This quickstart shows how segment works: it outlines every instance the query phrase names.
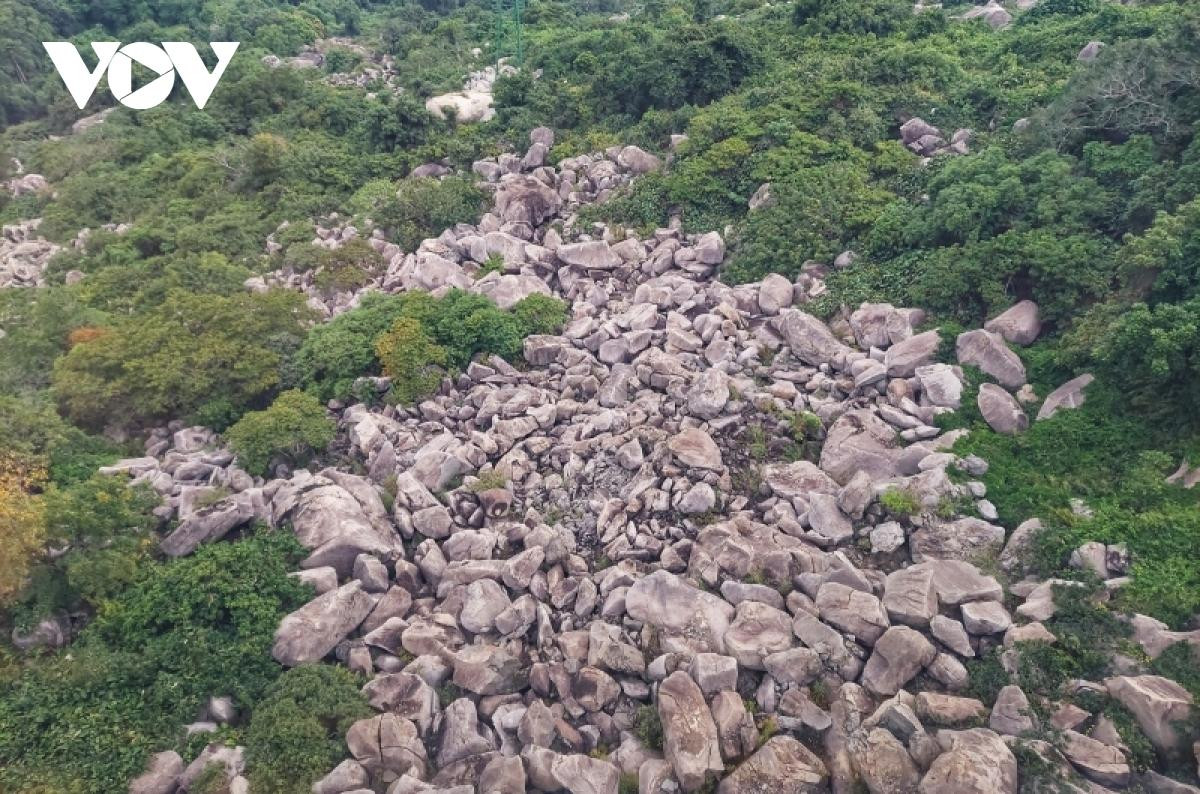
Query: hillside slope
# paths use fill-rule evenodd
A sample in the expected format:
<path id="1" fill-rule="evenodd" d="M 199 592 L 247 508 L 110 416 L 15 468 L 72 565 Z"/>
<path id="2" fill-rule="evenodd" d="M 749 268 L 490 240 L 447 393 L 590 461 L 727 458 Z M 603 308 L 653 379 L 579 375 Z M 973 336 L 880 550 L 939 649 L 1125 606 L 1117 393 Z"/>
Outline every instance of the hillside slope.
<path id="1" fill-rule="evenodd" d="M 0 698 L 0 789 L 18 791 L 826 791 L 1196 791 L 1200 518 L 1196 439 L 1197 331 L 1197 16 L 1185 5 L 1045 0 L 1029 8 L 913 9 L 905 3 L 593 8 L 554 4 L 527 9 L 523 64 L 489 68 L 497 22 L 490 10 L 266 4 L 250 13 L 215 2 L 129 30 L 93 10 L 36 8 L 44 26 L 63 35 L 239 35 L 244 49 L 204 112 L 182 96 L 154 111 L 105 110 L 99 95 L 81 125 L 52 80 L 26 79 L 0 103 L 14 123 L 0 137 L 9 173 L 0 256 L 0 594 L 10 638 Z"/>

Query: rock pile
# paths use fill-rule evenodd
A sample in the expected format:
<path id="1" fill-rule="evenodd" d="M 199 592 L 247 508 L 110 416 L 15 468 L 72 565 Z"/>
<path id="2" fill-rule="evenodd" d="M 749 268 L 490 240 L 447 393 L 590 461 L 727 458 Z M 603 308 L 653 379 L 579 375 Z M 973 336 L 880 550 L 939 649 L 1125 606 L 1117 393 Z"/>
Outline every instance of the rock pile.
<path id="1" fill-rule="evenodd" d="M 43 274 L 50 259 L 60 250 L 59 246 L 40 237 L 35 233 L 42 222 L 39 218 L 0 227 L 0 288 L 44 286 Z"/>
<path id="2" fill-rule="evenodd" d="M 390 259 L 382 290 L 476 288 L 503 304 L 536 290 L 568 300 L 572 316 L 561 334 L 526 338 L 524 369 L 495 358 L 474 362 L 425 401 L 410 407 L 330 404 L 355 470 L 276 471 L 273 480 L 251 478 L 211 432 L 174 425 L 151 434 L 144 457 L 114 465 L 164 495 L 160 518 L 179 522 L 161 545 L 168 555 L 184 555 L 254 520 L 291 529 L 309 554 L 295 575 L 314 586 L 316 598 L 282 620 L 272 654 L 284 666 L 327 660 L 366 675 L 364 696 L 379 713 L 350 727 L 349 757 L 313 786 L 313 792 L 616 792 L 623 781 L 643 792 L 696 792 L 719 779 L 718 792 L 912 791 L 1016 794 L 1023 760 L 1034 756 L 1075 791 L 1101 791 L 1140 780 L 1118 739 L 1085 711 L 1068 726 L 1062 748 L 1027 738 L 1039 723 L 1026 692 L 1010 684 L 991 705 L 965 696 L 968 661 L 996 649 L 1011 667 L 1014 642 L 1054 636 L 1040 623 L 1054 613 L 1053 582 L 1023 581 L 1009 591 L 977 564 L 990 559 L 1016 576 L 1032 525 L 1006 536 L 978 478 L 988 464 L 949 451 L 960 433 L 939 431 L 937 418 L 962 403 L 964 365 L 977 367 L 999 383 L 979 399 L 988 421 L 1020 433 L 1026 414 L 1010 393 L 1026 385 L 1020 361 L 1006 345 L 1031 343 L 1039 331 L 1036 306 L 1021 304 L 956 339 L 957 364 L 943 362 L 940 331 L 923 329 L 921 311 L 867 303 L 827 324 L 803 310 L 812 288 L 779 276 L 732 288 L 713 278 L 726 253 L 721 236 L 660 229 L 648 236 L 579 222 L 577 211 L 639 173 L 659 167 L 657 158 L 632 146 L 545 166 L 550 131 L 536 130 L 528 153 L 476 162 L 474 170 L 494 194 L 494 209 L 475 226 L 460 226 Z M 1091 685 L 1125 704 L 1161 753 L 1184 754 L 1171 725 L 1193 711 L 1186 692 L 1172 681 L 1134 671 Z M 239 750 L 211 746 L 211 760 L 226 764 L 231 791 L 242 785 Z M 145 776 L 174 781 L 187 774 L 177 758 L 157 757 Z M 1172 633 L 1146 618 L 1137 629 L 1145 647 L 1165 648 Z M 491 255 L 503 256 L 505 270 L 474 281 L 474 269 Z M 1118 578 L 1129 558 L 1103 547 L 1105 573 Z"/>

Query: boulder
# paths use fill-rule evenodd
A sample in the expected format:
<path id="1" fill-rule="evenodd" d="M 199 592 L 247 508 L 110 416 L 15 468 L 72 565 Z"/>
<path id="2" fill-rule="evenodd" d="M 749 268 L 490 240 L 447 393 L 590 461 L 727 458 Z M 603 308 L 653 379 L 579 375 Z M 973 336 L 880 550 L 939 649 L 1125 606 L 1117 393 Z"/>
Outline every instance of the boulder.
<path id="1" fill-rule="evenodd" d="M 1019 389 L 1026 381 L 1026 374 L 1023 362 L 1006 344 L 1003 338 L 998 334 L 980 329 L 960 333 L 956 343 L 956 352 L 959 363 L 965 366 L 975 366 L 985 374 L 993 378 L 1002 386 L 1011 390 Z"/>
<path id="2" fill-rule="evenodd" d="M 144 773 L 131 781 L 129 785 L 129 794 L 173 794 L 176 790 L 177 782 L 184 770 L 184 762 L 178 753 L 174 751 L 163 751 L 151 756 Z"/>
<path id="3" fill-rule="evenodd" d="M 983 382 L 980 386 L 977 398 L 978 409 L 989 426 L 998 433 L 1014 435 L 1027 429 L 1029 425 L 1029 418 L 1024 409 L 1008 391 L 995 384 Z"/>
<path id="4" fill-rule="evenodd" d="M 856 732 L 847 744 L 850 759 L 856 772 L 872 794 L 901 794 L 914 791 L 920 779 L 920 772 L 906 748 L 891 732 L 881 727 Z"/>
<path id="5" fill-rule="evenodd" d="M 734 615 L 734 608 L 722 599 L 692 586 L 679 577 L 660 569 L 631 585 L 626 595 L 626 610 L 631 617 L 656 627 L 660 634 L 659 640 L 664 651 L 682 652 L 689 656 L 695 653 L 706 652 L 725 653 L 725 636 Z"/>
<path id="6" fill-rule="evenodd" d="M 880 697 L 890 697 L 894 695 L 926 666 L 932 662 L 937 654 L 935 647 L 921 634 L 906 626 L 893 626 L 885 631 L 875 644 L 871 655 L 863 669 L 861 682 L 866 689 Z"/>
<path id="7" fill-rule="evenodd" d="M 353 580 L 339 588 L 321 595 L 284 618 L 275 633 L 272 655 L 280 664 L 290 667 L 324 658 L 337 644 L 362 623 L 374 605 L 370 596 L 363 590 L 360 582 Z"/>
<path id="8" fill-rule="evenodd" d="M 764 658 L 772 654 L 789 649 L 793 644 L 791 618 L 787 613 L 763 603 L 754 601 L 744 601 L 737 606 L 735 617 L 725 635 L 726 650 L 743 667 L 755 670 L 765 670 Z"/>
<path id="9" fill-rule="evenodd" d="M 1071 764 L 1086 778 L 1101 785 L 1117 788 L 1125 788 L 1131 780 L 1131 769 L 1120 749 L 1108 745 L 1073 730 L 1065 730 L 1062 735 L 1062 752 Z"/>
<path id="10" fill-rule="evenodd" d="M 918 787 L 919 794 L 1018 794 L 1018 768 L 1015 756 L 1001 738 L 991 730 L 977 728 L 963 731 L 939 731 L 936 738 L 945 751 L 934 760 Z"/>
<path id="11" fill-rule="evenodd" d="M 1028 698 L 1020 687 L 1015 685 L 1005 685 L 999 692 L 989 717 L 988 728 L 1002 735 L 1021 736 L 1032 732 L 1038 727 L 1034 719 L 1034 713 Z"/>
<path id="12" fill-rule="evenodd" d="M 837 582 L 824 582 L 817 593 L 815 604 L 822 620 L 851 635 L 868 646 L 875 644 L 889 627 L 888 617 L 879 599 L 873 595 Z"/>
<path id="13" fill-rule="evenodd" d="M 760 312 L 765 315 L 772 316 L 777 315 L 782 310 L 791 306 L 793 302 L 794 288 L 792 282 L 782 275 L 773 273 L 765 277 L 760 284 L 758 294 L 758 304 Z"/>
<path id="14" fill-rule="evenodd" d="M 350 753 L 358 764 L 371 776 L 387 784 L 406 773 L 419 778 L 425 778 L 428 763 L 425 747 L 413 722 L 395 714 L 386 713 L 357 721 L 351 725 L 346 735 L 346 743 Z"/>
<path id="15" fill-rule="evenodd" d="M 935 329 L 910 337 L 892 345 L 887 350 L 884 361 L 888 377 L 897 378 L 906 378 L 914 376 L 917 368 L 931 363 L 936 356 L 941 344 L 939 332 Z"/>
<path id="16" fill-rule="evenodd" d="M 698 686 L 684 671 L 675 671 L 660 684 L 658 694 L 658 710 L 663 730 L 663 751 L 683 791 L 694 792 L 703 787 L 709 775 L 723 770 L 717 730 L 710 711 Z"/>
<path id="17" fill-rule="evenodd" d="M 722 780 L 717 789 L 717 794 L 759 794 L 766 791 L 775 794 L 817 794 L 824 791 L 829 775 L 825 764 L 805 746 L 791 736 L 777 735 L 771 738 L 756 752 Z"/>
<path id="18" fill-rule="evenodd" d="M 580 754 L 556 755 L 550 766 L 550 774 L 561 789 L 574 794 L 614 794 L 617 790 L 621 771 L 609 761 Z M 481 786 L 480 791 L 492 791 Z"/>
<path id="19" fill-rule="evenodd" d="M 635 174 L 644 174 L 659 170 L 662 166 L 661 159 L 633 145 L 623 147 L 618 155 L 617 160 L 619 165 Z"/>
<path id="20" fill-rule="evenodd" d="M 560 245 L 554 253 L 564 264 L 588 270 L 611 270 L 621 265 L 621 258 L 603 241 L 588 241 L 583 242 Z"/>
<path id="21" fill-rule="evenodd" d="M 502 221 L 511 224 L 523 224 L 533 228 L 555 216 L 563 204 L 557 191 L 536 178 L 523 176 L 505 180 L 497 190 L 495 200 L 495 211 Z"/>
<path id="22" fill-rule="evenodd" d="M 865 472 L 875 480 L 883 480 L 898 474 L 900 452 L 898 448 L 895 429 L 867 409 L 856 409 L 843 414 L 829 429 L 820 456 L 820 467 L 837 482 L 844 485 L 859 471 Z"/>
<path id="23" fill-rule="evenodd" d="M 1060 409 L 1072 409 L 1077 408 L 1084 404 L 1086 397 L 1085 388 L 1093 382 L 1094 376 L 1090 374 L 1083 374 L 1064 383 L 1052 391 L 1045 399 L 1036 416 L 1037 421 L 1052 418 Z"/>
<path id="24" fill-rule="evenodd" d="M 991 557 L 999 554 L 1004 544 L 1005 534 L 1003 527 L 972 517 L 963 517 L 952 520 L 932 519 L 909 537 L 913 560 L 919 562 L 936 559 L 965 561 Z"/>
<path id="25" fill-rule="evenodd" d="M 1041 324 L 1038 304 L 1030 300 L 1022 300 L 984 324 L 984 330 L 998 334 L 1011 344 L 1026 346 L 1036 341 L 1041 329 Z"/>
<path id="26" fill-rule="evenodd" d="M 1143 732 L 1160 754 L 1168 758 L 1179 758 L 1184 751 L 1179 731 L 1176 724 L 1189 718 L 1193 711 L 1193 699 L 1190 693 L 1177 683 L 1169 679 L 1154 675 L 1118 676 L 1105 680 L 1104 685 L 1109 695 L 1118 701 L 1133 713 Z"/>
<path id="27" fill-rule="evenodd" d="M 780 335 L 789 346 L 796 357 L 807 364 L 818 366 L 822 364 L 836 364 L 841 367 L 852 349 L 837 339 L 826 324 L 812 315 L 796 309 L 787 309 L 780 312 L 775 322 Z"/>
<path id="28" fill-rule="evenodd" d="M 322 475 L 336 476 L 338 481 L 334 482 L 322 476 L 317 487 L 301 492 L 290 518 L 296 538 L 311 553 L 301 564 L 302 568 L 333 567 L 341 578 L 350 577 L 356 557 L 363 553 L 386 559 L 402 555 L 402 540 L 389 521 L 381 500 L 374 486 L 361 478 L 327 470 Z"/>
<path id="29" fill-rule="evenodd" d="M 709 434 L 698 428 L 686 428 L 669 439 L 667 445 L 669 449 L 683 465 L 694 468 L 718 471 L 722 468 L 722 456 L 720 450 Z"/>

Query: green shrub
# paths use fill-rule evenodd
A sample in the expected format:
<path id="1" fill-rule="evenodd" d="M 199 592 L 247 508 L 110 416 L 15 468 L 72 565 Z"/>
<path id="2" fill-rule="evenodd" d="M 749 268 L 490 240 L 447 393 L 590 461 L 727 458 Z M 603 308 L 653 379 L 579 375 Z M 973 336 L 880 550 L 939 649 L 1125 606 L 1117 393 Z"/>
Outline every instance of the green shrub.
<path id="1" fill-rule="evenodd" d="M 146 567 L 137 582 L 109 602 L 68 650 L 25 668 L 17 678 L 0 689 L 0 788 L 15 791 L 98 792 L 124 790 L 129 779 L 143 771 L 148 754 L 174 745 L 181 725 L 191 720 L 209 696 L 230 694 L 240 709 L 249 709 L 283 670 L 269 656 L 273 635 L 282 616 L 302 605 L 312 592 L 288 575 L 304 553 L 290 533 L 263 532 L 237 542 L 205 545 L 191 557 Z"/>
<path id="2" fill-rule="evenodd" d="M 446 349 L 434 343 L 424 331 L 419 321 L 410 317 L 401 317 L 389 331 L 378 338 L 375 349 L 385 375 L 392 379 L 392 393 L 401 403 L 413 403 L 431 395 L 437 390 L 446 368 L 448 359 Z"/>
<path id="3" fill-rule="evenodd" d="M 662 723 L 657 708 L 652 705 L 643 705 L 638 708 L 634 715 L 633 731 L 643 745 L 650 749 L 660 751 L 662 750 L 664 739 Z"/>
<path id="4" fill-rule="evenodd" d="M 152 531 L 159 522 L 152 512 L 160 501 L 160 497 L 145 485 L 130 487 L 126 477 L 95 475 L 88 480 L 64 487 L 50 486 L 44 497 L 47 538 L 52 546 L 66 548 L 65 553 L 43 563 L 33 572 L 37 585 L 25 594 L 23 611 L 31 617 L 39 617 L 59 609 L 78 609 L 80 602 L 94 609 L 132 584 L 149 558 L 153 547 Z"/>
<path id="5" fill-rule="evenodd" d="M 428 296 L 413 292 L 402 296 L 388 296 L 374 293 L 366 295 L 358 307 L 312 329 L 288 365 L 288 383 L 312 392 L 323 400 L 349 398 L 353 381 L 362 376 L 378 372 L 374 346 L 376 339 L 391 328 L 398 318 L 404 315 L 409 304 L 426 300 Z"/>
<path id="6" fill-rule="evenodd" d="M 237 455 L 240 465 L 253 475 L 266 475 L 271 460 L 279 455 L 285 457 L 294 464 L 303 464 L 315 453 L 323 451 L 335 437 L 335 422 L 327 416 L 323 405 L 312 395 L 296 390 L 290 390 L 279 395 L 268 409 L 247 413 L 226 432 L 226 439 Z"/>
<path id="7" fill-rule="evenodd" d="M 459 223 L 475 223 L 481 213 L 485 196 L 470 179 L 454 176 L 440 180 L 428 178 L 409 179 L 401 182 L 395 196 L 387 199 L 373 211 L 373 217 L 377 224 L 388 231 L 389 237 L 406 251 L 414 251 L 424 239 L 437 236 L 443 231 Z"/>
<path id="8" fill-rule="evenodd" d="M 915 515 L 921 511 L 921 506 L 915 494 L 910 491 L 896 488 L 890 488 L 880 495 L 880 503 L 889 513 L 895 516 L 905 517 Z"/>
<path id="9" fill-rule="evenodd" d="M 516 303 L 511 310 L 519 325 L 523 336 L 558 333 L 566 322 L 568 315 L 567 306 L 562 300 L 535 292 Z"/>
<path id="10" fill-rule="evenodd" d="M 347 755 L 344 736 L 354 721 L 373 715 L 360 691 L 361 683 L 356 675 L 338 665 L 308 664 L 287 670 L 265 690 L 261 700 L 255 707 L 245 734 L 248 772 L 253 790 L 267 794 L 287 794 L 309 790 L 313 782 L 324 775 Z"/>
<path id="11" fill-rule="evenodd" d="M 283 357 L 300 342 L 306 313 L 302 296 L 287 291 L 225 297 L 177 292 L 149 313 L 124 319 L 96 337 L 77 345 L 54 363 L 53 388 L 63 413 L 82 426 L 98 429 L 111 422 L 137 427 L 168 418 L 185 417 L 223 429 L 279 383 Z"/>

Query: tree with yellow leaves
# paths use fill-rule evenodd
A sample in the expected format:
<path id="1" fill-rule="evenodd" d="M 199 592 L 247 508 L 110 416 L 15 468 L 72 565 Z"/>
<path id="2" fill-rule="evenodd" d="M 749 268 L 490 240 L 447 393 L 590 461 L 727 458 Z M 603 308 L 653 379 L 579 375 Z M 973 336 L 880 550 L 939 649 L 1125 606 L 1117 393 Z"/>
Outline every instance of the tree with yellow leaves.
<path id="1" fill-rule="evenodd" d="M 46 481 L 46 474 L 43 468 L 26 460 L 0 452 L 0 604 L 9 603 L 22 587 L 35 556 L 43 547 L 45 536 L 45 523 L 41 499 L 37 494 Z"/>

